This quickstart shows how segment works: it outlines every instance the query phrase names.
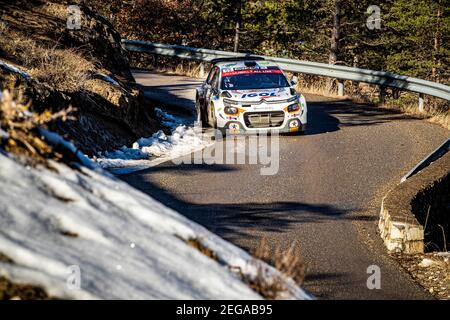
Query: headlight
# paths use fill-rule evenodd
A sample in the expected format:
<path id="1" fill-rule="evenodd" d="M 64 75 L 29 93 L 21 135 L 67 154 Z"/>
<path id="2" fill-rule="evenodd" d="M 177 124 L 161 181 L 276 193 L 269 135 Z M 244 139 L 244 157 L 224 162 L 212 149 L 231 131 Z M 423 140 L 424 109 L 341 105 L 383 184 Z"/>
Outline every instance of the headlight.
<path id="1" fill-rule="evenodd" d="M 223 97 L 228 98 L 232 98 L 232 95 L 227 91 L 223 91 L 221 95 Z"/>
<path id="2" fill-rule="evenodd" d="M 297 103 L 293 104 L 288 106 L 288 112 L 294 112 L 300 110 L 300 105 Z"/>
<path id="3" fill-rule="evenodd" d="M 224 106 L 227 107 L 231 107 L 231 106 L 236 104 L 237 103 L 232 100 L 228 99 L 223 99 Z"/>
<path id="4" fill-rule="evenodd" d="M 228 106 L 224 108 L 224 112 L 227 114 L 233 115 L 238 113 L 238 108 L 234 107 L 228 107 Z"/>

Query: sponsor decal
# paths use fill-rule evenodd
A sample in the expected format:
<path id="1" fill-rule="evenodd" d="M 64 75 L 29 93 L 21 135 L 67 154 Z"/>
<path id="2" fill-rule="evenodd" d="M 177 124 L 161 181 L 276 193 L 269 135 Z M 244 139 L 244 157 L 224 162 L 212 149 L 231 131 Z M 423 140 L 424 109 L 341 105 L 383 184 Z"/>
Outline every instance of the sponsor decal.
<path id="1" fill-rule="evenodd" d="M 240 128 L 239 124 L 235 123 L 230 123 L 229 126 L 229 133 L 234 134 L 236 134 L 240 132 Z"/>
<path id="2" fill-rule="evenodd" d="M 241 98 L 243 99 L 247 98 L 262 97 L 275 97 L 277 96 L 276 92 L 263 92 L 259 93 L 247 93 L 242 95 Z"/>
<path id="3" fill-rule="evenodd" d="M 295 128 L 299 127 L 299 123 L 298 120 L 293 120 L 289 123 L 289 127 L 291 128 Z"/>
<path id="4" fill-rule="evenodd" d="M 268 111 L 272 110 L 272 108 L 268 106 L 254 106 L 253 109 L 255 110 L 257 110 L 262 111 L 260 110 Z"/>
<path id="5" fill-rule="evenodd" d="M 223 70 L 222 75 L 223 77 L 241 75 L 260 74 L 282 74 L 282 71 L 279 69 L 272 69 L 266 68 L 268 69 L 258 68 L 253 68 L 251 69 L 244 69 L 238 70 L 234 69 L 233 71 Z"/>

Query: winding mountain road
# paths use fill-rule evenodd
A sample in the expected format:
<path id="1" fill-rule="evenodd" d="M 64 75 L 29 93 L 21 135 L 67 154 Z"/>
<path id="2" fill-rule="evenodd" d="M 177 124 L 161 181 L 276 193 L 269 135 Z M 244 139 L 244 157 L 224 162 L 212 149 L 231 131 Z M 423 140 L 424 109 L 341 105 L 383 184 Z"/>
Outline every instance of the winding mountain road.
<path id="1" fill-rule="evenodd" d="M 178 165 L 168 162 L 147 170 L 137 172 L 121 177 L 125 181 L 242 248 L 251 251 L 257 247 L 262 237 L 266 237 L 270 245 L 288 247 L 293 241 L 299 245 L 299 252 L 307 265 L 307 275 L 303 287 L 319 298 L 332 299 L 423 299 L 432 298 L 424 290 L 413 282 L 410 277 L 387 253 L 377 232 L 381 196 L 390 188 L 416 163 L 450 136 L 449 131 L 438 126 L 388 110 L 355 104 L 347 100 L 336 100 L 318 96 L 306 95 L 309 109 L 308 132 L 306 136 L 280 136 L 280 165 L 278 174 L 271 176 L 260 176 L 260 165 Z M 199 84 L 198 80 L 180 76 L 139 72 L 134 76 L 148 97 L 176 108 L 193 110 L 195 94 L 194 88 Z M 381 268 L 381 290 L 368 290 L 366 283 L 368 276 L 367 269 L 372 264 Z"/>

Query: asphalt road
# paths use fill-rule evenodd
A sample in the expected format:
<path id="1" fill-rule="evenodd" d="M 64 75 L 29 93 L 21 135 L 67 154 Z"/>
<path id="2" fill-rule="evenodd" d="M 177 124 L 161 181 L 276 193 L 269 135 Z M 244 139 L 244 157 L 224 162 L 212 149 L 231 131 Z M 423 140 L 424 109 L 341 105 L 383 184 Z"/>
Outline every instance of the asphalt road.
<path id="1" fill-rule="evenodd" d="M 328 299 L 426 299 L 431 297 L 411 279 L 387 253 L 377 232 L 377 225 L 381 196 L 392 186 L 416 163 L 450 136 L 449 131 L 425 121 L 411 118 L 395 112 L 317 96 L 307 96 L 309 115 L 308 134 L 304 136 L 280 136 L 280 166 L 278 174 L 271 176 L 260 176 L 260 165 L 176 165 L 170 162 L 122 177 L 127 182 L 235 244 L 252 252 L 264 236 L 272 246 L 288 247 L 292 242 L 297 243 L 308 270 L 303 287 L 318 297 Z M 148 96 L 174 106 L 192 109 L 198 80 L 178 76 L 137 73 L 135 77 Z M 368 290 L 366 283 L 368 276 L 367 269 L 372 264 L 381 268 L 381 290 Z"/>

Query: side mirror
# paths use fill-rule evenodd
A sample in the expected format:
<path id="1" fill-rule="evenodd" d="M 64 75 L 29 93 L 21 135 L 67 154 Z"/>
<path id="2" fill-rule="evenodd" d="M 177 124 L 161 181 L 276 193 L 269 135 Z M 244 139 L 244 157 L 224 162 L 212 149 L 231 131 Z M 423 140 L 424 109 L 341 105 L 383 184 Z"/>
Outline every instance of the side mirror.
<path id="1" fill-rule="evenodd" d="M 298 77 L 297 76 L 293 76 L 291 80 L 291 85 L 296 85 L 298 82 Z"/>

